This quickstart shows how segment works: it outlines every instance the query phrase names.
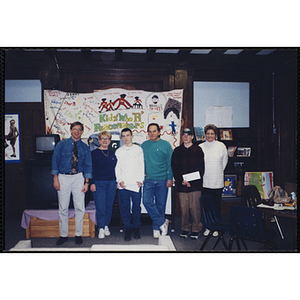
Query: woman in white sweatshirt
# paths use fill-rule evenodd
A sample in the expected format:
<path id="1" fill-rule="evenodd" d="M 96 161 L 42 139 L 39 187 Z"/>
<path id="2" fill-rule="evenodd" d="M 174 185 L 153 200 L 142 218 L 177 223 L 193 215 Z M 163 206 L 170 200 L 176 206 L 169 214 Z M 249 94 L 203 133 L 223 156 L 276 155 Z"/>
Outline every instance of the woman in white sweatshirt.
<path id="1" fill-rule="evenodd" d="M 211 195 L 215 202 L 220 213 L 220 211 L 222 193 L 224 186 L 224 171 L 228 161 L 228 155 L 226 146 L 221 142 L 217 141 L 218 130 L 216 126 L 212 124 L 208 124 L 204 129 L 206 137 L 206 141 L 198 146 L 202 148 L 204 153 L 205 171 L 203 178 L 203 190 L 202 195 Z M 206 229 L 204 233 L 205 237 L 209 234 L 209 230 Z M 218 236 L 218 232 L 214 232 L 212 236 Z"/>

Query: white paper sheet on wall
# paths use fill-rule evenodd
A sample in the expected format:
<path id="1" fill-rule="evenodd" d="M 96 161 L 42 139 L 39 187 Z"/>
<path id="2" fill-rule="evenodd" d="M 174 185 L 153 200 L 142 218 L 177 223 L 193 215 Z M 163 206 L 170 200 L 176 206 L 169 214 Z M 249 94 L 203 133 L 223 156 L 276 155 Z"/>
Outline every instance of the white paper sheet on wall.
<path id="1" fill-rule="evenodd" d="M 215 106 L 211 107 L 207 107 L 206 110 L 206 125 L 209 124 L 213 124 L 218 127 L 223 128 L 231 128 L 232 126 L 233 113 L 232 112 L 232 107 L 226 106 Z"/>

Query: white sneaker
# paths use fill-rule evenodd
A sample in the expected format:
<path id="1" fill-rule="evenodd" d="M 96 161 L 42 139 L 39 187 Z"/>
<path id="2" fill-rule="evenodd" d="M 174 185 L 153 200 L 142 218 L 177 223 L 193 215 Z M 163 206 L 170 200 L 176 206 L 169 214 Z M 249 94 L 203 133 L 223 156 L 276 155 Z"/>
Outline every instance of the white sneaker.
<path id="1" fill-rule="evenodd" d="M 203 234 L 204 236 L 208 236 L 210 232 L 209 228 L 208 230 L 207 228 Z"/>
<path id="2" fill-rule="evenodd" d="M 100 239 L 106 238 L 105 237 L 104 229 L 102 228 L 100 228 L 98 236 L 99 240 Z"/>
<path id="3" fill-rule="evenodd" d="M 160 231 L 158 230 L 153 230 L 153 237 L 155 238 L 159 238 L 160 236 Z"/>
<path id="4" fill-rule="evenodd" d="M 214 231 L 213 234 L 214 237 L 217 237 L 219 235 L 218 231 Z"/>
<path id="5" fill-rule="evenodd" d="M 108 226 L 105 226 L 104 231 L 105 236 L 110 236 L 110 234 L 111 234 L 109 229 Z"/>
<path id="6" fill-rule="evenodd" d="M 162 226 L 160 226 L 160 228 L 162 232 L 162 234 L 161 232 L 162 236 L 164 236 L 168 234 L 168 229 L 169 221 L 167 218 Z"/>

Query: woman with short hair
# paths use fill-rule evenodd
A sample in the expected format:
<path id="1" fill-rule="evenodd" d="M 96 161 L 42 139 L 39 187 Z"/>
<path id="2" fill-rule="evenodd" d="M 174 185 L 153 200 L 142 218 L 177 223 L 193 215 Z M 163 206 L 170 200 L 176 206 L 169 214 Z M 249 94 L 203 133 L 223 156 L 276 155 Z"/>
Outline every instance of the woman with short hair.
<path id="1" fill-rule="evenodd" d="M 218 134 L 218 130 L 216 126 L 212 124 L 209 124 L 205 126 L 204 130 L 206 138 L 205 142 L 200 144 L 199 147 L 201 147 L 204 153 L 205 173 L 203 177 L 203 188 L 202 195 L 210 195 L 214 200 L 220 213 L 222 193 L 224 186 L 224 171 L 228 161 L 228 153 L 225 144 L 217 140 Z M 204 233 L 206 237 L 209 233 L 209 231 L 207 228 Z M 212 236 L 218 236 L 218 232 L 214 232 Z"/>
<path id="2" fill-rule="evenodd" d="M 109 146 L 111 142 L 112 137 L 111 133 L 107 131 L 103 131 L 98 134 L 99 139 L 100 147 L 92 151 L 92 156 L 93 176 L 91 180 L 91 190 L 93 193 L 96 210 L 96 215 L 98 231 L 98 238 L 102 239 L 106 236 L 110 236 L 109 224 L 111 219 L 114 201 L 116 193 L 116 185 L 115 168 L 117 161 L 114 151 L 109 150 Z"/>

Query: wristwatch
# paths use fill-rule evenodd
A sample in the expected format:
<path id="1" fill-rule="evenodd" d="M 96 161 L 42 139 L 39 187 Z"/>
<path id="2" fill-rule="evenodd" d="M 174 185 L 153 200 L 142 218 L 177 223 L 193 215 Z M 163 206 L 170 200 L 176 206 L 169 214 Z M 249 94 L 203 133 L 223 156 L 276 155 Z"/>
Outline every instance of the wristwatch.
<path id="1" fill-rule="evenodd" d="M 86 182 L 84 183 L 89 185 L 91 183 L 88 182 Z"/>

